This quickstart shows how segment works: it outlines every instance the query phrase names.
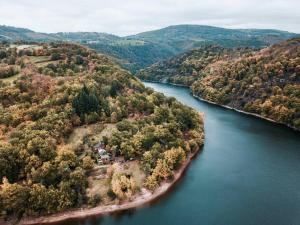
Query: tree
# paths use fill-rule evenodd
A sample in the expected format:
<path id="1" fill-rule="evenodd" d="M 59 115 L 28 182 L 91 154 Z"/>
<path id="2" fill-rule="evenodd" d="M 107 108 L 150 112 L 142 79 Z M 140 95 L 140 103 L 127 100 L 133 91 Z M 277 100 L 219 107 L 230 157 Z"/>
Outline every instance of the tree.
<path id="1" fill-rule="evenodd" d="M 6 207 L 4 207 L 7 214 L 15 213 L 18 214 L 22 214 L 25 210 L 27 207 L 27 203 L 29 196 L 29 190 L 27 187 L 16 183 L 12 184 L 5 178 L 3 178 L 3 183 L 0 187 L 0 192 L 1 198 L 3 202 L 1 203 Z"/>
<path id="2" fill-rule="evenodd" d="M 3 59 L 7 57 L 6 51 L 2 50 L 0 50 L 0 59 Z"/>
<path id="3" fill-rule="evenodd" d="M 118 116 L 116 112 L 112 112 L 111 117 L 111 123 L 117 123 L 118 121 Z"/>
<path id="4" fill-rule="evenodd" d="M 164 152 L 164 159 L 165 159 L 168 166 L 171 170 L 176 169 L 186 160 L 186 155 L 184 151 L 181 147 L 177 148 L 173 148 Z"/>
<path id="5" fill-rule="evenodd" d="M 147 178 L 144 184 L 146 188 L 147 188 L 152 191 L 153 191 L 158 187 L 159 183 L 156 176 L 154 175 L 152 175 L 148 177 Z"/>
<path id="6" fill-rule="evenodd" d="M 78 55 L 75 57 L 75 63 L 79 65 L 83 64 L 84 62 L 84 58 L 82 56 Z"/>
<path id="7" fill-rule="evenodd" d="M 82 163 L 83 169 L 84 169 L 88 171 L 91 171 L 89 170 L 93 169 L 94 165 L 94 162 L 90 156 L 86 156 L 82 159 Z"/>
<path id="8" fill-rule="evenodd" d="M 7 177 L 9 181 L 14 181 L 17 179 L 19 171 L 18 158 L 18 153 L 17 149 L 12 146 L 8 144 L 0 144 L 0 179 L 2 180 L 3 177 Z"/>
<path id="9" fill-rule="evenodd" d="M 123 87 L 123 85 L 117 80 L 113 80 L 111 84 L 110 94 L 113 98 L 114 97 L 117 95 L 118 91 L 120 91 Z"/>
<path id="10" fill-rule="evenodd" d="M 100 110 L 100 106 L 99 101 L 97 97 L 93 91 L 89 91 L 87 87 L 84 84 L 84 86 L 79 93 L 74 99 L 72 104 L 75 111 L 77 115 L 82 116 L 85 114 L 87 114 L 93 112 L 97 112 Z"/>
<path id="11" fill-rule="evenodd" d="M 113 176 L 111 184 L 112 184 L 112 190 L 118 198 L 122 200 L 123 199 L 129 198 L 134 194 L 136 187 L 136 186 L 135 182 L 131 176 L 129 176 L 129 177 L 124 174 L 121 174 L 115 173 Z"/>
<path id="12" fill-rule="evenodd" d="M 51 56 L 51 60 L 53 61 L 60 60 L 61 59 L 61 55 L 58 53 L 52 53 Z"/>
<path id="13" fill-rule="evenodd" d="M 43 213 L 49 213 L 57 211 L 59 208 L 58 199 L 59 201 L 59 195 L 58 191 L 51 187 L 50 188 L 46 188 L 46 187 L 40 184 L 34 184 L 31 188 L 30 192 L 30 196 L 28 202 L 29 209 L 31 210 L 30 215 L 34 212 Z"/>
<path id="14" fill-rule="evenodd" d="M 40 157 L 43 161 L 47 161 L 54 158 L 56 155 L 56 142 L 53 138 L 47 137 L 49 138 L 44 138 L 40 136 L 36 136 L 30 140 L 27 145 L 28 152 L 31 154 L 35 154 Z"/>
<path id="15" fill-rule="evenodd" d="M 69 208 L 73 206 L 80 205 L 84 202 L 86 187 L 87 189 L 87 179 L 85 174 L 82 168 L 78 167 L 74 170 L 74 171 L 70 173 L 69 178 L 62 181 L 59 185 L 59 191 L 60 195 L 59 204 L 60 208 L 63 209 Z"/>
<path id="16" fill-rule="evenodd" d="M 167 122 L 169 118 L 169 109 L 166 107 L 156 107 L 154 111 L 154 120 L 155 124 L 160 124 L 164 122 Z"/>
<path id="17" fill-rule="evenodd" d="M 177 103 L 172 105 L 172 112 L 175 117 L 176 121 L 177 122 L 178 122 L 181 127 L 181 130 L 186 131 L 186 130 L 195 128 L 198 123 L 199 125 L 199 116 L 196 112 L 192 110 L 188 107 L 186 106 L 180 105 Z"/>

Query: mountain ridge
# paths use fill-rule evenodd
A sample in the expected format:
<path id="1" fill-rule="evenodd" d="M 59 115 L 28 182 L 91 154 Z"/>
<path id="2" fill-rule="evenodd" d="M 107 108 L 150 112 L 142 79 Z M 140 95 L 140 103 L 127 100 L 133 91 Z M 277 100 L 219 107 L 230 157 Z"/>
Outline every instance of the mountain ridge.
<path id="1" fill-rule="evenodd" d="M 98 32 L 71 32 L 43 33 L 35 32 L 29 29 L 6 26 L 0 26 L 0 41 L 19 41 L 40 42 L 67 41 L 80 43 L 96 50 L 101 53 L 107 54 L 115 58 L 120 65 L 134 73 L 141 69 L 145 68 L 156 62 L 167 59 L 171 57 L 191 49 L 207 45 L 216 44 L 225 47 L 235 48 L 238 47 L 246 47 L 263 48 L 287 39 L 299 36 L 300 34 L 271 29 L 232 29 L 203 25 L 173 25 L 164 28 L 140 33 L 123 37 L 111 34 Z"/>

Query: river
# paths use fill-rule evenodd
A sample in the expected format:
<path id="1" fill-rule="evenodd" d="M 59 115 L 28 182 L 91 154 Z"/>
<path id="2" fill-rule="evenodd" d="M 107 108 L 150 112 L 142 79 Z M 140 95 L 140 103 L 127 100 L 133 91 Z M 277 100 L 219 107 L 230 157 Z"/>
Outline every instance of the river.
<path id="1" fill-rule="evenodd" d="M 175 97 L 183 103 L 205 113 L 205 144 L 203 150 L 194 160 L 181 180 L 166 197 L 148 206 L 138 209 L 114 215 L 67 221 L 57 224 L 70 225 L 175 225 L 300 225 L 300 134 L 286 127 L 203 102 L 196 99 L 191 96 L 188 89 L 164 84 L 150 83 L 144 84 L 166 95 Z"/>

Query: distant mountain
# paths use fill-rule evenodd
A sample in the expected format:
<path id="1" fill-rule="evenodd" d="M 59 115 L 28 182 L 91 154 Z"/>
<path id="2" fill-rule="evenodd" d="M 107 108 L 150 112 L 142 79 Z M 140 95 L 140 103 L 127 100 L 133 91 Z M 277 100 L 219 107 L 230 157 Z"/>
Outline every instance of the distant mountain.
<path id="1" fill-rule="evenodd" d="M 31 30 L 24 28 L 19 28 L 8 26 L 0 26 L 0 41 L 34 41 L 38 42 L 47 41 L 55 41 L 58 39 L 50 34 L 41 33 L 35 32 Z"/>
<path id="2" fill-rule="evenodd" d="M 272 44 L 297 36 L 296 34 L 283 31 L 267 29 L 229 29 L 209 26 L 197 25 L 177 25 L 175 26 L 170 26 L 162 29 L 146 32 L 131 36 L 129 36 L 130 38 L 148 41 L 165 45 L 177 53 L 182 51 L 201 46 L 204 44 L 217 44 L 226 47 L 253 47 L 260 48 Z"/>
<path id="3" fill-rule="evenodd" d="M 260 48 L 300 35 L 279 30 L 241 29 L 228 29 L 210 26 L 194 25 L 178 25 L 176 26 L 171 26 L 161 29 L 124 37 L 104 33 L 90 32 L 78 32 L 56 33 L 48 34 L 35 32 L 28 29 L 5 26 L 0 26 L 0 40 L 13 41 L 21 40 L 26 41 L 44 42 L 55 41 L 68 41 L 81 43 L 98 51 L 109 55 L 117 59 L 120 64 L 134 73 L 140 69 L 144 68 L 158 61 L 166 59 L 190 49 L 197 48 L 206 45 L 217 44 L 224 47 L 251 47 Z"/>

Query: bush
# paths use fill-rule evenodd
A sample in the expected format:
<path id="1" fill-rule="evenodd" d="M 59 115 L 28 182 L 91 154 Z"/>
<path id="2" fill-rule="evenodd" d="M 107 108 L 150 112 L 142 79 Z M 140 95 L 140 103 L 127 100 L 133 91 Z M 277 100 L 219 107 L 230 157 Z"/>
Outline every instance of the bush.
<path id="1" fill-rule="evenodd" d="M 0 59 L 3 59 L 7 57 L 7 55 L 5 51 L 1 50 L 0 51 Z"/>
<path id="2" fill-rule="evenodd" d="M 99 121 L 100 117 L 99 116 L 96 112 L 92 112 L 90 113 L 85 115 L 85 123 L 90 124 L 92 124 L 98 121 Z"/>
<path id="3" fill-rule="evenodd" d="M 58 53 L 52 53 L 51 58 L 52 61 L 60 60 L 61 59 L 61 55 Z"/>
<path id="4" fill-rule="evenodd" d="M 95 196 L 89 197 L 88 201 L 88 205 L 92 206 L 93 207 L 97 206 L 101 201 L 101 196 L 98 194 L 93 195 Z"/>
<path id="5" fill-rule="evenodd" d="M 7 66 L 5 67 L 0 67 L 0 79 L 3 78 L 7 78 L 12 76 L 16 74 L 17 74 L 17 70 L 13 67 L 15 66 Z"/>
<path id="6" fill-rule="evenodd" d="M 75 63 L 78 65 L 80 65 L 84 63 L 84 60 L 82 56 L 77 55 L 75 58 Z"/>
<path id="7" fill-rule="evenodd" d="M 107 191 L 107 193 L 108 197 L 112 200 L 116 199 L 117 196 L 116 195 L 111 188 Z"/>

